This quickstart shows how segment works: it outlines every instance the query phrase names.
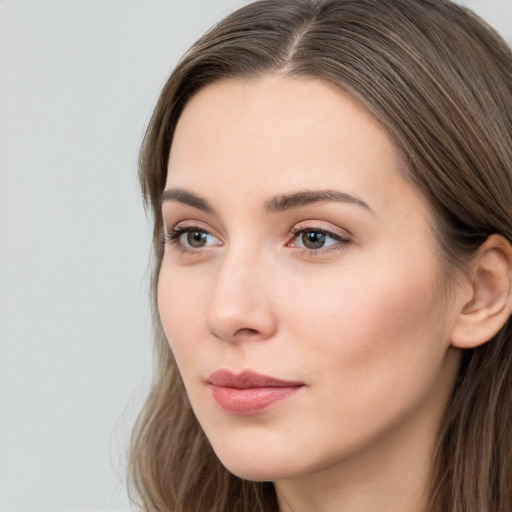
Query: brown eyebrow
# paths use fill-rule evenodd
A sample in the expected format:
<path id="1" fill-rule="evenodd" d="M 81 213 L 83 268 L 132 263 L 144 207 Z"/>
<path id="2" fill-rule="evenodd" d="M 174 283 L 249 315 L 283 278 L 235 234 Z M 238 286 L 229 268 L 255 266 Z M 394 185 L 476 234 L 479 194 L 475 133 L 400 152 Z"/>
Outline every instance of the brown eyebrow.
<path id="1" fill-rule="evenodd" d="M 203 211 L 206 213 L 215 213 L 214 209 L 206 200 L 195 194 L 191 192 L 187 191 L 183 189 L 167 189 L 161 194 L 160 201 L 160 205 L 167 201 L 174 201 L 183 203 Z"/>
<path id="2" fill-rule="evenodd" d="M 340 202 L 358 205 L 370 211 L 369 205 L 354 195 L 337 191 L 326 189 L 328 190 L 313 190 L 299 191 L 294 193 L 276 196 L 267 201 L 264 206 L 265 211 L 270 212 L 279 212 L 304 206 L 320 202 Z M 174 201 L 183 203 L 208 213 L 214 214 L 215 210 L 205 199 L 193 193 L 183 189 L 167 189 L 162 194 L 160 198 L 160 203 L 162 204 L 167 201 Z"/>
<path id="3" fill-rule="evenodd" d="M 337 191 L 326 189 L 328 190 L 322 190 L 300 191 L 295 193 L 284 195 L 279 195 L 271 199 L 265 203 L 265 210 L 271 212 L 278 212 L 304 206 L 319 202 L 329 202 L 333 201 L 358 205 L 370 211 L 372 211 L 369 205 L 354 195 Z"/>

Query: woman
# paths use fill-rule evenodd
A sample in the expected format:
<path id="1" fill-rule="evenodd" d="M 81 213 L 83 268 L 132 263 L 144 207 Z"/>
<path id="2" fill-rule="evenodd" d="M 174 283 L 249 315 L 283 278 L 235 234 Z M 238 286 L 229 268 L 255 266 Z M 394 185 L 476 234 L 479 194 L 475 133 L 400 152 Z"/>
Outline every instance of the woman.
<path id="1" fill-rule="evenodd" d="M 154 215 L 155 270 L 153 283 L 158 365 L 154 385 L 133 436 L 131 477 L 147 511 L 352 511 L 510 512 L 512 508 L 511 382 L 512 168 L 512 55 L 501 39 L 472 13 L 445 0 L 274 0 L 252 3 L 229 16 L 194 45 L 171 75 L 156 107 L 141 153 L 141 179 L 144 195 Z"/>

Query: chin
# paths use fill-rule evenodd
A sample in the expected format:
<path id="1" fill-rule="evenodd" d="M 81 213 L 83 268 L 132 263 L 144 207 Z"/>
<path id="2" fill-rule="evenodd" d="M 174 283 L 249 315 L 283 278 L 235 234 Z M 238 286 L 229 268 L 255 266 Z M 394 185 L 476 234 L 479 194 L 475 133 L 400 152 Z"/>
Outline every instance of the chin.
<path id="1" fill-rule="evenodd" d="M 240 462 L 242 463 L 230 463 L 226 464 L 221 458 L 221 463 L 225 466 L 228 471 L 241 479 L 256 482 L 262 482 L 275 481 L 289 478 L 294 475 L 289 470 L 285 470 L 285 468 L 276 467 L 271 460 L 266 461 L 266 463 L 258 466 L 251 464 Z"/>
<path id="2" fill-rule="evenodd" d="M 213 443 L 212 446 L 216 455 L 224 467 L 230 472 L 241 479 L 260 482 L 271 481 L 281 478 L 287 473 L 289 474 L 289 468 L 277 454 L 271 455 L 265 450 L 258 450 L 248 444 L 242 445 L 233 441 L 229 446 L 219 446 Z"/>
<path id="3" fill-rule="evenodd" d="M 263 449 L 253 446 L 249 450 L 247 444 L 244 449 L 238 444 L 233 443 L 228 449 L 224 449 L 213 446 L 215 452 L 220 461 L 229 472 L 242 479 L 257 482 L 274 481 L 291 478 L 300 474 L 308 471 L 308 467 L 297 463 L 297 452 L 291 456 L 276 449 L 272 449 L 270 444 Z"/>

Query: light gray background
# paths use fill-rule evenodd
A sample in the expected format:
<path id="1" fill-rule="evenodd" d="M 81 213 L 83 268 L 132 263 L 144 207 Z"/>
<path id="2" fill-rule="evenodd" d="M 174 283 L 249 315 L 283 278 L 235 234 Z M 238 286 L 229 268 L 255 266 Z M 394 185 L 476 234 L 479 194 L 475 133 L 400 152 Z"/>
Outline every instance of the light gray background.
<path id="1" fill-rule="evenodd" d="M 0 0 L 0 512 L 97 511 L 129 510 L 125 489 L 124 451 L 129 427 L 149 379 L 151 364 L 146 272 L 149 252 L 149 228 L 140 203 L 136 179 L 136 160 L 139 143 L 159 90 L 178 58 L 203 31 L 235 7 L 248 2 L 237 0 Z M 464 2 L 483 16 L 512 42 L 512 0 L 468 0 Z"/>

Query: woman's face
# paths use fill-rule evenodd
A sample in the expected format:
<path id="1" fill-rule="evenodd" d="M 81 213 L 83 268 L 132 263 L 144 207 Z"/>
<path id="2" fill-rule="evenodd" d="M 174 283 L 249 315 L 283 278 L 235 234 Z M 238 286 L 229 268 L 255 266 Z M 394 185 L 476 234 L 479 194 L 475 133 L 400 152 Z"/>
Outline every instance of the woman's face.
<path id="1" fill-rule="evenodd" d="M 440 291 L 444 283 L 423 197 L 398 171 L 402 163 L 389 137 L 369 115 L 347 95 L 322 81 L 273 76 L 247 81 L 225 81 L 207 87 L 191 99 L 180 118 L 173 141 L 162 208 L 167 238 L 159 279 L 158 300 L 161 319 L 195 413 L 220 460 L 235 474 L 253 480 L 281 480 L 342 467 L 352 461 L 382 457 L 394 446 L 413 454 L 434 442 L 436 431 L 457 371 L 458 355 L 450 346 L 450 332 L 458 312 Z"/>

